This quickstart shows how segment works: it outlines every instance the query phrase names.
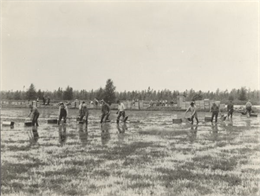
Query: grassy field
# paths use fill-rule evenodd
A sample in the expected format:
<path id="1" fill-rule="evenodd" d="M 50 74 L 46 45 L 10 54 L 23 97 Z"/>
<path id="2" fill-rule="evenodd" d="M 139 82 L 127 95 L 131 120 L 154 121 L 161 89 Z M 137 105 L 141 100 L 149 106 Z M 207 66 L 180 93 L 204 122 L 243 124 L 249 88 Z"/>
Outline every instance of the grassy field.
<path id="1" fill-rule="evenodd" d="M 22 118 L 28 112 L 24 110 L 2 110 L 2 119 L 17 119 L 14 129 L 7 127 L 1 128 L 1 195 L 11 196 L 45 195 L 61 196 L 72 195 L 109 195 L 113 196 L 136 195 L 170 195 L 191 196 L 210 195 L 219 196 L 226 195 L 255 196 L 260 195 L 259 187 L 260 167 L 260 145 L 259 141 L 260 127 L 259 118 L 247 118 L 236 115 L 232 121 L 226 121 L 213 126 L 209 123 L 201 122 L 198 126 L 192 126 L 187 123 L 177 124 L 171 124 L 172 112 L 127 112 L 132 123 L 117 125 L 113 123 L 101 125 L 98 121 L 100 113 L 92 110 L 88 127 L 77 124 L 75 120 L 70 119 L 66 125 L 56 125 L 46 124 L 45 120 L 52 114 L 56 114 L 56 111 L 41 111 L 40 128 L 36 129 L 24 127 Z M 198 118 L 202 121 L 205 114 L 200 113 Z M 70 112 L 72 117 L 76 117 L 76 112 Z M 115 113 L 111 116 L 115 120 Z M 182 113 L 176 113 L 179 117 Z"/>

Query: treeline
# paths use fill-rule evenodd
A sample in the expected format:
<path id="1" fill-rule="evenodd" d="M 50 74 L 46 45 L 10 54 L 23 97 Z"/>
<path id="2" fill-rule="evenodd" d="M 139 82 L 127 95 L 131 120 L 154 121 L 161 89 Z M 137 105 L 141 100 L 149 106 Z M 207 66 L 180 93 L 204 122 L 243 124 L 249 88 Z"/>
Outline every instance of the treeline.
<path id="1" fill-rule="evenodd" d="M 103 99 L 107 101 L 112 103 L 116 101 L 116 99 L 125 100 L 135 100 L 156 101 L 165 100 L 176 103 L 178 95 L 183 95 L 186 97 L 186 101 L 207 99 L 214 100 L 218 100 L 224 102 L 231 100 L 238 103 L 243 103 L 249 99 L 255 104 L 260 104 L 260 90 L 252 90 L 242 87 L 239 89 L 233 89 L 230 91 L 227 90 L 223 91 L 218 89 L 215 91 L 209 91 L 205 92 L 192 90 L 193 89 L 182 92 L 174 90 L 164 90 L 156 91 L 150 88 L 140 91 L 131 91 L 117 92 L 112 80 L 108 79 L 105 88 L 100 88 L 96 90 L 92 90 L 88 91 L 84 90 L 73 90 L 73 88 L 68 86 L 64 91 L 60 86 L 57 90 L 52 91 L 46 91 L 36 90 L 35 86 L 32 83 L 27 91 L 1 91 L 1 99 L 14 100 L 35 100 L 37 99 L 42 100 L 43 98 L 47 99 L 48 97 L 52 100 L 73 100 L 77 99 L 82 100 L 92 100 L 96 99 L 100 100 Z"/>

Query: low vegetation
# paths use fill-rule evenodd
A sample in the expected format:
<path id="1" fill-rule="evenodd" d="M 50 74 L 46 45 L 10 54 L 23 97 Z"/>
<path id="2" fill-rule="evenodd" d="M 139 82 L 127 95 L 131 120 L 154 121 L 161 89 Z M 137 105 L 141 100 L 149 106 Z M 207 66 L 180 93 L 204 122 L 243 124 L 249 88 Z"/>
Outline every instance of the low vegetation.
<path id="1" fill-rule="evenodd" d="M 224 195 L 255 196 L 260 195 L 259 187 L 260 167 L 260 148 L 259 139 L 260 129 L 259 118 L 251 119 L 252 128 L 248 128 L 244 118 L 235 115 L 232 127 L 228 121 L 219 125 L 217 130 L 209 124 L 202 124 L 197 127 L 192 127 L 188 125 L 158 125 L 156 121 L 148 126 L 144 123 L 136 125 L 128 122 L 126 132 L 119 132 L 115 124 L 110 125 L 103 133 L 98 122 L 91 122 L 86 129 L 71 121 L 66 125 L 66 129 L 53 125 L 42 123 L 37 131 L 40 138 L 34 136 L 31 128 L 25 128 L 22 123 L 16 125 L 14 129 L 6 128 L 1 129 L 1 195 L 8 196 L 49 195 L 57 196 L 78 195 L 116 195 L 120 196 L 129 195 L 162 195 L 199 196 L 203 195 L 216 196 Z M 132 113 L 132 120 L 137 117 Z M 143 123 L 144 119 L 139 119 Z"/>

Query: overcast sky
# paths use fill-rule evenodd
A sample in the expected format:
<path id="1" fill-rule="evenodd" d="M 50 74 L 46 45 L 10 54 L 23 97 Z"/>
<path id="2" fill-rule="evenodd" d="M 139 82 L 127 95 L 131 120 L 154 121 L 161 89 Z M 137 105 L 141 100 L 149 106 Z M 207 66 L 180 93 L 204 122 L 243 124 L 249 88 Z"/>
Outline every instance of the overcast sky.
<path id="1" fill-rule="evenodd" d="M 259 69 L 258 2 L 119 2 L 47 2 L 2 2 L 2 50 L 1 55 L 2 65 L 1 90 L 23 90 L 23 86 L 27 89 L 32 82 L 38 90 L 53 90 L 59 87 L 65 89 L 68 85 L 78 90 L 84 89 L 89 90 L 104 87 L 107 79 L 112 78 L 117 91 L 132 90 L 143 90 L 149 87 L 156 90 L 170 89 L 183 91 L 191 88 L 204 91 L 210 90 L 239 88 L 243 86 L 253 89 L 259 89 Z"/>

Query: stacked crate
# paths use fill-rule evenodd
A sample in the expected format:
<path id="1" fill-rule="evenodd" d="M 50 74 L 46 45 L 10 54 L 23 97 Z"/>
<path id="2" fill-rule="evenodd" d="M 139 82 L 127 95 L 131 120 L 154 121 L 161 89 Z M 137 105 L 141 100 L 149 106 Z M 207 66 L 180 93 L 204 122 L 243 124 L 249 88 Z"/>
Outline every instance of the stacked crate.
<path id="1" fill-rule="evenodd" d="M 210 108 L 214 105 L 212 104 L 216 102 L 214 100 L 210 100 Z"/>
<path id="2" fill-rule="evenodd" d="M 138 109 L 142 109 L 143 107 L 143 101 L 139 101 L 138 104 Z"/>
<path id="3" fill-rule="evenodd" d="M 180 103 L 180 108 L 182 109 L 186 109 L 185 106 L 186 105 L 185 102 L 181 102 L 183 103 Z"/>
<path id="4" fill-rule="evenodd" d="M 215 101 L 216 105 L 220 107 L 220 101 Z"/>
<path id="5" fill-rule="evenodd" d="M 188 109 L 190 106 L 190 102 L 185 102 L 185 109 Z"/>
<path id="6" fill-rule="evenodd" d="M 205 106 L 204 104 L 204 100 L 200 100 L 200 104 L 199 102 L 200 106 L 200 109 L 204 110 L 205 109 L 204 105 Z"/>
<path id="7" fill-rule="evenodd" d="M 210 100 L 208 99 L 204 99 L 204 109 L 209 110 L 210 110 Z"/>
<path id="8" fill-rule="evenodd" d="M 183 103 L 185 103 L 185 97 L 183 95 L 179 95 L 178 97 L 177 95 L 177 106 L 183 109 L 182 105 L 183 107 Z"/>
<path id="9" fill-rule="evenodd" d="M 197 109 L 200 109 L 200 101 L 198 99 L 196 102 L 195 100 L 195 105 Z"/>
<path id="10" fill-rule="evenodd" d="M 225 111 L 226 109 L 226 105 L 224 104 L 220 104 L 220 108 L 219 106 L 220 110 L 221 111 Z"/>

